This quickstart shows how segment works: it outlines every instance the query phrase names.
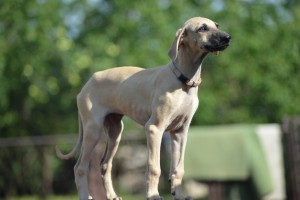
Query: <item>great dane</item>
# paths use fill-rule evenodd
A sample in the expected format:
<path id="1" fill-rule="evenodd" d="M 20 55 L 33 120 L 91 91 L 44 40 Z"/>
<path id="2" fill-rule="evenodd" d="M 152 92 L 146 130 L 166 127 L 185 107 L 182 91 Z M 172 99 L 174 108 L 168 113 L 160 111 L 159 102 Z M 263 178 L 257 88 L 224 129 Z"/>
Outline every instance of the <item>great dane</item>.
<path id="1" fill-rule="evenodd" d="M 79 115 L 79 135 L 77 143 L 71 152 L 64 155 L 57 146 L 57 156 L 62 159 L 70 159 L 81 148 L 80 156 L 74 168 L 75 180 L 80 200 L 88 200 L 88 171 L 92 153 L 101 136 L 107 134 L 107 149 L 101 164 L 102 177 L 107 199 L 120 200 L 113 188 L 111 176 L 112 162 L 120 141 L 123 128 L 122 117 L 125 115 L 144 127 L 146 132 L 148 153 L 146 180 L 146 196 L 148 200 L 163 200 L 158 191 L 158 183 L 161 172 L 160 163 L 160 151 L 163 132 L 170 132 L 172 151 L 169 177 L 173 199 L 180 200 L 192 199 L 182 194 L 182 180 L 184 173 L 184 154 L 187 138 L 188 129 L 193 116 L 198 106 L 198 87 L 201 82 L 201 67 L 204 59 L 210 52 L 216 54 L 228 47 L 231 39 L 230 35 L 220 30 L 217 23 L 206 18 L 196 17 L 190 19 L 177 31 L 176 36 L 169 51 L 170 63 L 150 69 L 128 66 L 113 68 L 95 73 L 85 85 L 77 97 L 77 103 Z"/>

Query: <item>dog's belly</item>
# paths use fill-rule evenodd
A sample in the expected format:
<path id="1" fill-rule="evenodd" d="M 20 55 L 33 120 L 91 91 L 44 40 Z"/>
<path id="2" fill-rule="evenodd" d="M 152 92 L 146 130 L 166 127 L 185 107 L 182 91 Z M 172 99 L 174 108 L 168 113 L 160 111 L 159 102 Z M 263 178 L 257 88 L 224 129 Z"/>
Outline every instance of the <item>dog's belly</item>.
<path id="1" fill-rule="evenodd" d="M 149 119 L 151 115 L 151 111 L 147 105 L 143 105 L 142 102 L 130 101 L 122 101 L 117 107 L 116 111 L 120 113 L 121 114 L 125 115 L 133 120 L 142 126 L 144 126 Z M 123 105 L 120 105 L 121 104 Z"/>
<path id="2" fill-rule="evenodd" d="M 184 115 L 180 115 L 175 117 L 174 118 L 169 125 L 166 130 L 167 131 L 175 131 L 181 129 L 187 122 L 189 118 L 188 116 L 183 114 Z"/>
<path id="3" fill-rule="evenodd" d="M 179 90 L 177 92 L 182 94 L 180 95 L 173 94 L 168 98 L 166 94 L 161 95 L 160 98 L 164 97 L 168 103 L 164 104 L 163 103 L 164 111 L 157 111 L 157 106 L 162 106 L 157 104 L 157 96 L 148 92 L 144 92 L 148 90 L 138 91 L 132 92 L 128 91 L 119 98 L 119 102 L 115 106 L 120 113 L 127 116 L 139 124 L 143 126 L 148 122 L 154 112 L 160 112 L 156 113 L 157 119 L 165 124 L 167 131 L 177 130 L 189 123 L 198 106 L 198 100 L 197 96 L 191 95 L 186 94 Z"/>

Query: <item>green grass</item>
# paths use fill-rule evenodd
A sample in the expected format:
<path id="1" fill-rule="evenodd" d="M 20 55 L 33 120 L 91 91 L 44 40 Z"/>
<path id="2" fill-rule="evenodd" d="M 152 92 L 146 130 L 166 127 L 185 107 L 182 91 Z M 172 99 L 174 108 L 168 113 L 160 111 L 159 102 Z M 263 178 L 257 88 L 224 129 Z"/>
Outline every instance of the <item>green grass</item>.
<path id="1" fill-rule="evenodd" d="M 45 199 L 50 200 L 72 200 L 77 199 L 77 196 L 73 195 L 68 195 L 64 196 L 49 196 Z M 9 198 L 12 200 L 40 200 L 42 199 L 37 196 L 18 196 L 20 197 L 15 197 Z"/>
<path id="2" fill-rule="evenodd" d="M 45 199 L 47 200 L 75 200 L 79 198 L 75 195 L 67 195 L 65 196 L 50 196 Z M 124 200 L 140 200 L 147 199 L 142 195 L 121 195 L 123 199 Z M 11 197 L 10 200 L 42 200 L 37 196 L 21 196 L 19 197 Z M 165 195 L 163 195 L 165 200 L 171 200 L 171 196 Z"/>

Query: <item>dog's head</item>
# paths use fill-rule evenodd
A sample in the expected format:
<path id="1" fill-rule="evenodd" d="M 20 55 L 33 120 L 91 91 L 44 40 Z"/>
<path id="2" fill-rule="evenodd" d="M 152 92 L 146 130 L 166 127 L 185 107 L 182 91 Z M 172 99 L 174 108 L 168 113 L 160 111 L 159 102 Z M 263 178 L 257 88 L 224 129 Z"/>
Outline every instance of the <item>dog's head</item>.
<path id="1" fill-rule="evenodd" d="M 225 32 L 220 30 L 217 23 L 213 21 L 206 18 L 198 17 L 194 17 L 196 18 L 192 18 L 185 22 L 184 26 L 177 31 L 176 36 L 170 49 L 169 54 L 170 58 L 174 61 L 177 57 L 179 49 L 183 47 L 187 50 L 192 51 L 188 53 L 200 53 L 207 54 L 209 51 L 217 55 L 221 51 L 225 49 L 229 46 L 231 38 L 230 35 Z"/>

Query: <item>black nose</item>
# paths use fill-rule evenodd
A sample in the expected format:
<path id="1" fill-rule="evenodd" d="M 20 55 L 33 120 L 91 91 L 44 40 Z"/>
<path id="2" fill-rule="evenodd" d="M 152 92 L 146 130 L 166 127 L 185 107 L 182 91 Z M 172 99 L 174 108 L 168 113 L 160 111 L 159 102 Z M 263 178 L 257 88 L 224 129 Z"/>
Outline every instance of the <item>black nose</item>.
<path id="1" fill-rule="evenodd" d="M 221 39 L 221 41 L 225 43 L 229 43 L 231 40 L 231 36 L 229 35 L 224 35 Z"/>

